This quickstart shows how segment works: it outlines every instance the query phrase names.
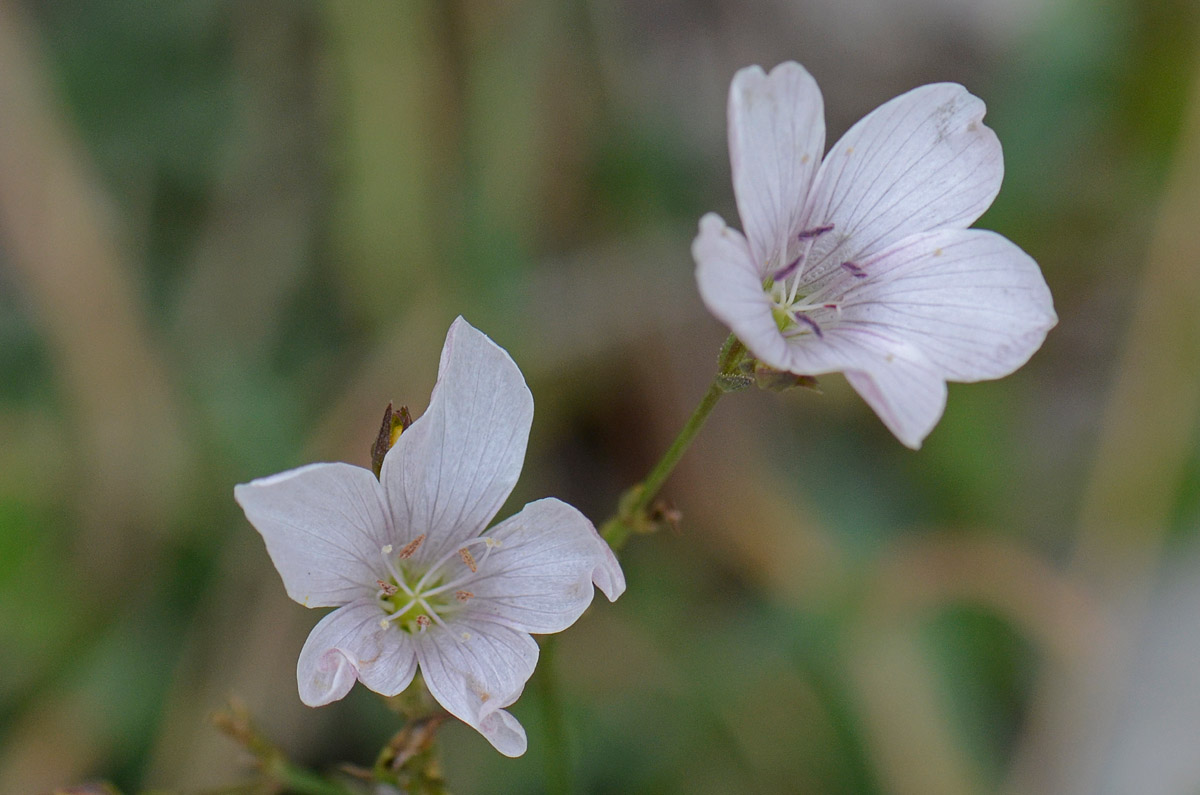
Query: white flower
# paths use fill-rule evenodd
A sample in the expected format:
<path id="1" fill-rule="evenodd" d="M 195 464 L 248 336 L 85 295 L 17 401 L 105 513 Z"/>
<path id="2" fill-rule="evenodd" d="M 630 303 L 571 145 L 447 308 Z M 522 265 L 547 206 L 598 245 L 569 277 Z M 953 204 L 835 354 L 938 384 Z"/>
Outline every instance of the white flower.
<path id="1" fill-rule="evenodd" d="M 809 375 L 840 371 L 903 443 L 917 449 L 944 411 L 947 381 L 968 382 L 1003 377 L 1025 363 L 1057 321 L 1048 289 L 1036 263 L 1012 242 L 992 232 L 968 229 L 998 194 L 1003 172 L 1001 147 L 994 133 L 982 123 L 985 104 L 957 84 L 923 85 L 884 104 L 856 123 L 824 157 L 823 101 L 815 81 L 802 66 L 788 62 L 766 74 L 757 66 L 739 70 L 731 85 L 728 106 L 729 143 L 735 196 L 745 235 L 731 229 L 714 213 L 703 216 L 693 250 L 700 293 L 712 314 L 728 325 L 754 356 L 775 369 Z"/>
<path id="2" fill-rule="evenodd" d="M 297 669 L 300 698 L 310 707 L 344 698 L 356 680 L 382 695 L 395 695 L 408 687 L 419 665 L 430 692 L 448 711 L 482 733 L 500 752 L 514 757 L 526 751 L 526 733 L 504 708 L 516 700 L 535 667 L 539 648 L 529 633 L 554 633 L 571 626 L 591 602 L 594 583 L 613 601 L 625 590 L 624 576 L 611 550 L 580 511 L 554 498 L 532 502 L 516 515 L 483 532 L 516 483 L 523 462 L 533 411 L 532 397 L 517 366 L 504 350 L 459 317 L 449 329 L 428 411 L 403 432 L 384 460 L 379 481 L 369 470 L 342 463 L 317 463 L 235 487 L 235 497 L 261 536 L 291 598 L 307 607 L 339 607 L 317 623 L 300 653 Z"/>

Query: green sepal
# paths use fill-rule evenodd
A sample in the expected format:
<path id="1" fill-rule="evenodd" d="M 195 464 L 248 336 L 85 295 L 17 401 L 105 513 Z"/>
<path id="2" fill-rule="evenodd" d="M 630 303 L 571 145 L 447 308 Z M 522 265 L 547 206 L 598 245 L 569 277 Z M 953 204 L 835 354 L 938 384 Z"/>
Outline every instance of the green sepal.
<path id="1" fill-rule="evenodd" d="M 719 374 L 716 380 L 723 392 L 730 393 L 740 391 L 747 388 L 752 385 L 755 381 L 754 377 L 745 374 L 737 373 Z"/>
<path id="2" fill-rule="evenodd" d="M 804 388 L 821 393 L 818 381 L 815 377 L 808 375 L 800 375 L 768 367 L 761 362 L 756 362 L 754 369 L 754 379 L 760 389 L 776 392 L 781 392 L 794 388 Z"/>

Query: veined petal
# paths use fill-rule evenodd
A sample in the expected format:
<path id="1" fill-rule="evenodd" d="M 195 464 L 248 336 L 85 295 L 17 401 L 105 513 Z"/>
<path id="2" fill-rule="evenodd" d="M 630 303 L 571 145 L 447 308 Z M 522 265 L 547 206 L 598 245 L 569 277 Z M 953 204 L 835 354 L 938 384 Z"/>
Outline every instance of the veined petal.
<path id="1" fill-rule="evenodd" d="M 513 717 L 502 711 L 519 697 L 537 662 L 538 646 L 529 634 L 487 621 L 454 620 L 448 629 L 436 627 L 414 637 L 421 670 L 430 692 L 446 710 L 479 731 L 503 754 L 517 757 L 524 753 L 526 745 L 524 731 Z"/>
<path id="2" fill-rule="evenodd" d="M 787 346 L 772 315 L 771 300 L 764 290 L 762 278 L 754 265 L 746 240 L 739 232 L 728 227 L 718 215 L 709 212 L 699 220 L 699 233 L 692 245 L 692 253 L 697 265 L 696 276 L 701 298 L 713 315 L 726 324 L 756 357 L 773 367 L 783 368 L 787 359 Z"/>
<path id="3" fill-rule="evenodd" d="M 590 521 L 572 506 L 552 498 L 530 503 L 519 513 L 494 527 L 485 536 L 499 543 L 480 567 L 477 576 L 465 587 L 473 595 L 463 615 L 468 619 L 484 618 L 523 632 L 544 634 L 562 631 L 575 622 L 592 601 L 595 584 L 604 584 L 607 596 L 613 601 L 625 588 L 624 576 L 609 547 L 600 537 Z"/>
<path id="4" fill-rule="evenodd" d="M 1003 175 L 1002 150 L 996 135 L 983 122 L 985 104 L 958 84 L 943 83 L 921 86 L 889 101 L 856 123 L 826 155 L 814 183 L 804 218 L 807 225 L 833 224 L 832 232 L 816 240 L 807 267 L 818 274 L 825 269 L 869 257 L 912 233 L 951 228 L 965 229 L 989 207 L 999 190 Z"/>
<path id="5" fill-rule="evenodd" d="M 385 696 L 397 695 L 410 684 L 416 671 L 417 661 L 412 636 L 393 625 L 383 629 L 379 622 L 386 615 L 372 596 L 349 603 L 325 616 L 312 630 L 300 654 L 297 666 L 297 677 L 301 700 L 311 707 L 321 706 L 340 699 L 347 694 L 357 679 L 370 689 Z"/>
<path id="6" fill-rule="evenodd" d="M 940 370 L 917 346 L 891 330 L 847 322 L 838 322 L 825 328 L 823 338 L 811 334 L 789 340 L 789 372 L 813 375 L 840 371 L 902 443 L 916 450 L 940 418 L 946 402 L 945 379 Z"/>
<path id="7" fill-rule="evenodd" d="M 482 531 L 515 486 L 522 466 L 533 413 L 533 399 L 516 364 L 504 350 L 460 317 L 451 325 L 442 353 L 438 378 L 427 411 L 406 430 L 386 457 L 380 474 L 397 526 L 412 534 L 426 534 L 426 539 L 416 554 L 416 559 L 433 560 Z"/>
<path id="8" fill-rule="evenodd" d="M 1036 262 L 1014 244 L 996 233 L 975 229 L 934 232 L 911 236 L 877 255 L 862 266 L 871 276 L 852 287 L 843 300 L 843 322 L 884 328 L 915 343 L 949 380 L 967 382 L 1003 377 L 1023 365 L 1038 348 L 1056 321 L 1051 295 Z"/>
<path id="9" fill-rule="evenodd" d="M 797 239 L 805 200 L 824 151 L 825 128 L 822 95 L 813 77 L 798 63 L 788 62 L 777 65 L 768 75 L 758 66 L 744 68 L 735 75 L 730 88 L 727 113 L 730 156 L 735 197 L 759 281 L 786 265 L 799 246 Z"/>
<path id="10" fill-rule="evenodd" d="M 909 349 L 902 353 L 896 353 L 878 362 L 868 371 L 849 370 L 845 372 L 846 379 L 901 442 L 912 449 L 919 449 L 924 439 L 936 425 L 945 408 L 947 391 L 945 382 L 934 366 L 916 351 Z"/>
<path id="11" fill-rule="evenodd" d="M 235 498 L 266 543 L 267 550 L 284 583 L 289 597 L 308 607 L 336 606 L 373 592 L 377 571 L 382 569 L 380 548 L 389 542 L 391 524 L 380 485 L 370 471 L 344 463 L 317 463 L 235 486 Z"/>

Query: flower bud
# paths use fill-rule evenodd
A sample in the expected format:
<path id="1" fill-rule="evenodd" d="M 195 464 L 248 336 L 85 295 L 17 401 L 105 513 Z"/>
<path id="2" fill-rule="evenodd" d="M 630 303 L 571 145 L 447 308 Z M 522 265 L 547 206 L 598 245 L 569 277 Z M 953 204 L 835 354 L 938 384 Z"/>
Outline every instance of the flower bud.
<path id="1" fill-rule="evenodd" d="M 371 450 L 372 460 L 372 470 L 378 479 L 381 472 L 383 461 L 387 453 L 396 442 L 402 432 L 412 425 L 413 420 L 407 406 L 402 406 L 397 410 L 393 410 L 393 405 L 390 401 L 385 411 L 379 432 Z"/>

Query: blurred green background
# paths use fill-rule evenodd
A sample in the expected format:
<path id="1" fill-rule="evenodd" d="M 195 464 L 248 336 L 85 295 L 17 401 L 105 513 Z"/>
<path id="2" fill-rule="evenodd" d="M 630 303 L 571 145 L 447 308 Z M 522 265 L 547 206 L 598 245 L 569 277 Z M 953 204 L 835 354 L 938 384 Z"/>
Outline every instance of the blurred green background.
<path id="1" fill-rule="evenodd" d="M 233 501 L 232 484 L 319 459 L 364 463 L 387 401 L 425 408 L 446 327 L 460 313 L 514 354 L 538 406 L 525 472 L 504 514 L 532 499 L 555 494 L 601 522 L 667 445 L 708 383 L 724 331 L 700 305 L 688 248 L 703 211 L 735 217 L 725 144 L 724 95 L 736 68 L 799 59 L 825 93 L 830 142 L 870 108 L 920 83 L 955 79 L 983 97 L 1006 152 L 1006 185 L 980 225 L 1001 231 L 1041 262 L 1061 320 L 1031 364 L 1002 382 L 952 387 L 946 416 L 918 454 L 901 447 L 839 377 L 822 378 L 823 395 L 746 392 L 724 400 L 665 492 L 684 515 L 679 534 L 634 540 L 623 557 L 630 590 L 615 606 L 601 600 L 558 644 L 513 710 L 530 732 L 530 753 L 509 761 L 461 724 L 442 731 L 444 768 L 455 792 L 544 792 L 559 747 L 577 791 L 604 793 L 1197 793 L 1200 785 L 1200 161 L 1199 6 L 1187 0 L 618 0 L 409 0 L 405 2 L 0 0 L 0 793 L 19 795 L 104 778 L 127 790 L 203 791 L 247 778 L 249 758 L 207 720 L 233 694 L 246 702 L 269 736 L 307 766 L 370 762 L 396 721 L 365 689 L 317 711 L 297 700 L 295 658 L 318 614 L 288 601 L 262 544 Z M 545 736 L 549 691 L 562 703 L 565 736 Z"/>

